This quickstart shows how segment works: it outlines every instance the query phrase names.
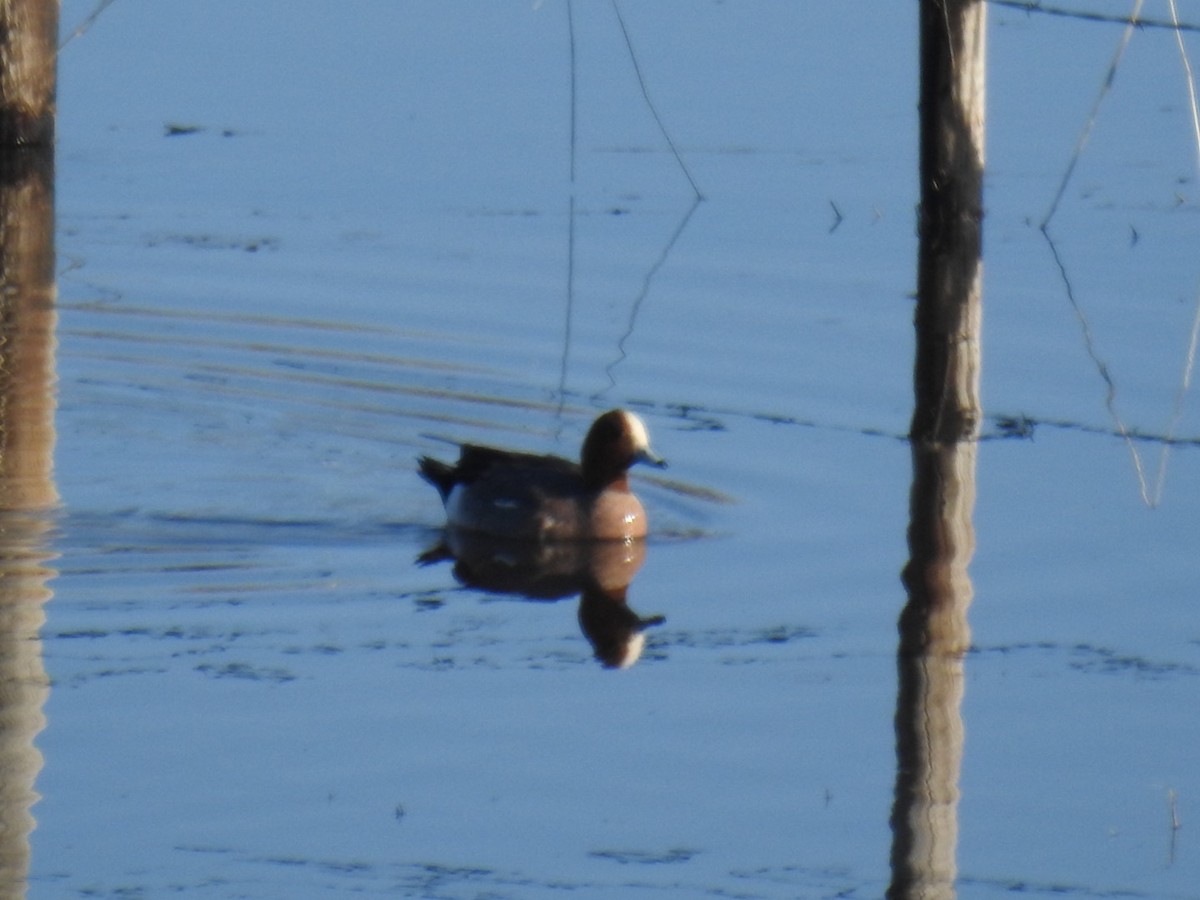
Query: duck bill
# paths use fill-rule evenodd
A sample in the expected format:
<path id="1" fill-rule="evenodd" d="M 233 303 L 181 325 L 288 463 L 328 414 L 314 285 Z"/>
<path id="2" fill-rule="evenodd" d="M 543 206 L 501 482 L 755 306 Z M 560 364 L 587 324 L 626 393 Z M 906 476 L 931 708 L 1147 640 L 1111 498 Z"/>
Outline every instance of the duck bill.
<path id="1" fill-rule="evenodd" d="M 667 467 L 667 462 L 647 448 L 638 451 L 635 455 L 634 462 L 648 465 L 653 467 L 662 469 Z"/>

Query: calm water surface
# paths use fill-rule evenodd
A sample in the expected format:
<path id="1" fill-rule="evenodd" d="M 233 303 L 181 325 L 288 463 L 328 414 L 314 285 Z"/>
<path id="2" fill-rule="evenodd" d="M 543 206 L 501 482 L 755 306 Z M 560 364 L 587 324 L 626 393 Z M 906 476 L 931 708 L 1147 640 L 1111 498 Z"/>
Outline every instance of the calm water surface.
<path id="1" fill-rule="evenodd" d="M 611 5 L 574 3 L 578 116 L 575 184 L 569 179 L 569 62 L 564 5 L 364 3 L 350 19 L 334 4 L 113 5 L 61 55 L 56 487 L 64 504 L 38 554 L 50 592 L 39 650 L 52 687 L 44 701 L 29 896 L 881 897 L 890 881 L 900 570 L 907 556 L 915 196 L 915 8 L 817 4 L 664 3 L 622 10 L 650 93 L 706 200 L 698 205 L 648 111 Z M 1189 439 L 1170 451 L 1160 506 L 1148 509 L 1059 270 L 1039 230 L 1121 31 L 994 10 L 984 380 L 988 440 L 980 445 L 956 851 L 959 896 L 1200 897 L 1197 555 L 1200 414 L 1189 397 L 1172 423 L 1196 302 L 1196 157 L 1177 47 L 1166 33 L 1138 33 L 1051 229 L 1094 346 L 1118 388 L 1113 407 L 1129 429 Z M 581 630 L 576 597 L 531 602 L 462 585 L 447 564 L 415 564 L 439 538 L 441 504 L 415 474 L 415 457 L 466 439 L 571 455 L 598 409 L 635 407 L 672 468 L 636 480 L 654 528 L 627 602 L 652 625 L 639 662 L 622 672 L 601 667 Z M 1162 443 L 1133 443 L 1152 494 Z M 64 3 L 67 31 L 91 10 Z"/>

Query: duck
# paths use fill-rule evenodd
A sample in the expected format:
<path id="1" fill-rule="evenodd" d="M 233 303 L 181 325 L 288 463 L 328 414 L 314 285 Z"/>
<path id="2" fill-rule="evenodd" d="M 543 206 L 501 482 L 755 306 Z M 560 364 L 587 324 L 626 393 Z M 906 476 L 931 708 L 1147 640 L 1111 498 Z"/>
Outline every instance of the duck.
<path id="1" fill-rule="evenodd" d="M 439 491 L 445 510 L 448 527 L 520 541 L 554 542 L 569 541 L 629 541 L 643 539 L 648 531 L 647 513 L 630 487 L 628 469 L 638 463 L 664 469 L 667 463 L 651 449 L 647 428 L 641 418 L 626 409 L 611 409 L 595 419 L 583 441 L 579 463 L 554 455 L 542 455 L 473 444 L 461 444 L 459 458 L 453 465 L 424 455 L 418 459 L 419 474 Z"/>

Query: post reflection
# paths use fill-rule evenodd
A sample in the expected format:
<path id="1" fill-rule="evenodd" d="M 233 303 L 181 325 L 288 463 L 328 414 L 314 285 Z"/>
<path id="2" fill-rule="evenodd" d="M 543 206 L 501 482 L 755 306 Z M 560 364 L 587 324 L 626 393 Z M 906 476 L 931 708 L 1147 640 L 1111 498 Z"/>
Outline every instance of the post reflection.
<path id="1" fill-rule="evenodd" d="M 964 729 L 961 714 L 964 674 L 963 657 L 971 642 L 967 614 L 973 591 L 966 569 L 974 548 L 974 533 L 971 518 L 975 494 L 976 441 L 969 440 L 942 445 L 913 442 L 913 477 L 909 535 L 910 559 L 902 575 L 909 597 L 899 619 L 898 690 L 895 720 L 897 771 L 891 823 L 893 835 L 889 897 L 930 899 L 955 897 L 958 784 L 963 753 Z"/>
<path id="2" fill-rule="evenodd" d="M 664 621 L 661 616 L 642 618 L 627 603 L 628 588 L 645 560 L 646 548 L 643 540 L 549 543 L 507 540 L 451 527 L 445 530 L 441 541 L 419 558 L 424 565 L 452 559 L 455 577 L 461 584 L 495 594 L 508 595 L 536 601 L 552 601 L 579 595 L 578 619 L 582 632 L 591 645 L 597 660 L 607 668 L 628 668 L 639 660 L 645 645 L 645 630 Z"/>
<path id="3" fill-rule="evenodd" d="M 45 724 L 43 708 L 49 692 L 49 680 L 44 668 L 40 633 L 53 570 L 48 567 L 47 533 L 58 496 L 53 480 L 54 416 L 54 336 L 55 328 L 53 152 L 39 147 L 0 150 L 0 461 L 0 719 L 5 725 L 0 731 L 0 895 L 24 897 L 29 873 L 35 782 L 43 760 L 33 741 Z"/>

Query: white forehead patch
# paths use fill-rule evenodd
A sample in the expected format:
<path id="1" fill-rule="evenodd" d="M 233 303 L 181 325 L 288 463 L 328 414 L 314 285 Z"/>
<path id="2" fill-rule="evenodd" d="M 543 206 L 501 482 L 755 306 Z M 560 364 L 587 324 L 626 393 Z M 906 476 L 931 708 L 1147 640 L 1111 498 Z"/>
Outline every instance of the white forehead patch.
<path id="1" fill-rule="evenodd" d="M 625 424 L 629 431 L 635 449 L 642 450 L 649 450 L 650 446 L 648 432 L 644 423 L 636 414 L 626 411 L 624 412 Z"/>

